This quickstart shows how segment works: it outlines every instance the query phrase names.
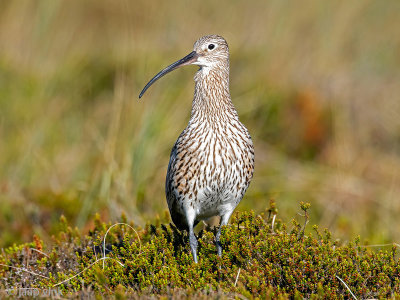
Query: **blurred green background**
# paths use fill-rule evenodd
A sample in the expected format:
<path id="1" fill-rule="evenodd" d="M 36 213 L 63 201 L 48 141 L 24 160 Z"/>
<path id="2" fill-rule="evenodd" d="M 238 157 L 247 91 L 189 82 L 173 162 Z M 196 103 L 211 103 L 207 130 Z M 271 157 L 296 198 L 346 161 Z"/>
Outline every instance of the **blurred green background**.
<path id="1" fill-rule="evenodd" d="M 329 228 L 337 238 L 350 239 L 357 235 L 376 243 L 400 241 L 400 1 L 345 0 L 339 1 L 195 1 L 97 1 L 27 0 L 25 1 L 0 1 L 0 246 L 4 247 L 15 242 L 30 241 L 34 232 L 46 240 L 56 231 L 59 217 L 63 214 L 74 224 L 83 229 L 90 228 L 92 215 L 98 211 L 104 220 L 115 221 L 123 212 L 139 226 L 152 221 L 167 209 L 164 193 L 164 181 L 171 148 L 189 118 L 194 87 L 193 76 L 197 67 L 186 67 L 172 73 L 158 82 L 138 102 L 138 94 L 147 81 L 162 68 L 189 53 L 195 40 L 206 34 L 220 34 L 228 40 L 231 53 L 231 94 L 241 119 L 252 135 L 256 152 L 256 169 L 253 181 L 240 206 L 240 210 L 255 209 L 258 213 L 268 207 L 270 199 L 276 200 L 280 218 L 287 222 L 298 217 L 300 201 L 311 202 L 311 223 Z"/>

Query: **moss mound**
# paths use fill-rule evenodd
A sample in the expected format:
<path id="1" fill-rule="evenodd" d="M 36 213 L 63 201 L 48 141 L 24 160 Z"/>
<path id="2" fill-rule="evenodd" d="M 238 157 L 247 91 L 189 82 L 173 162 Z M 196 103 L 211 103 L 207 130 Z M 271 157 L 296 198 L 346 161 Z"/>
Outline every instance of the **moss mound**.
<path id="1" fill-rule="evenodd" d="M 86 235 L 68 226 L 65 218 L 61 219 L 60 233 L 55 237 L 53 249 L 45 249 L 37 236 L 32 243 L 4 249 L 0 255 L 0 290 L 9 295 L 22 288 L 42 293 L 45 289 L 51 292 L 56 290 L 64 296 L 77 297 L 96 295 L 104 297 L 131 298 L 161 296 L 184 298 L 230 297 L 292 298 L 296 299 L 311 298 L 345 299 L 354 297 L 361 298 L 400 298 L 400 264 L 396 248 L 377 251 L 360 245 L 359 238 L 345 245 L 333 240 L 327 229 L 322 235 L 315 225 L 311 233 L 304 232 L 307 222 L 307 205 L 303 205 L 305 221 L 303 226 L 294 221 L 290 228 L 275 218 L 272 209 L 258 216 L 251 212 L 239 212 L 232 217 L 231 224 L 223 228 L 221 240 L 224 250 L 222 258 L 217 256 L 215 242 L 215 229 L 205 229 L 199 232 L 199 263 L 194 265 L 190 252 L 187 234 L 180 232 L 172 225 L 148 225 L 144 228 L 135 227 L 131 224 L 106 224 L 96 218 L 94 228 Z M 107 240 L 103 249 L 104 235 Z M 122 217 L 122 223 L 128 222 Z"/>

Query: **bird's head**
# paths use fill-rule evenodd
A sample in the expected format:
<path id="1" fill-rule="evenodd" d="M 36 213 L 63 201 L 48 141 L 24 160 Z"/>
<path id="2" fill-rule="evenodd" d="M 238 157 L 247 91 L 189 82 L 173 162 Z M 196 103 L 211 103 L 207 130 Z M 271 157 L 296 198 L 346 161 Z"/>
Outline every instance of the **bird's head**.
<path id="1" fill-rule="evenodd" d="M 229 50 L 228 45 L 224 38 L 220 36 L 216 35 L 209 35 L 201 38 L 195 42 L 194 47 L 194 51 L 197 55 L 197 59 L 192 64 L 198 65 L 201 67 L 211 68 L 220 65 L 222 66 L 229 62 Z"/>
<path id="2" fill-rule="evenodd" d="M 228 45 L 224 38 L 220 36 L 216 35 L 208 35 L 202 37 L 195 42 L 194 46 L 193 51 L 183 58 L 175 62 L 164 69 L 154 76 L 147 84 L 143 89 L 139 96 L 140 99 L 145 91 L 156 81 L 168 73 L 182 66 L 189 65 L 198 65 L 202 69 L 209 70 L 217 67 L 224 68 L 229 68 L 229 50 Z"/>

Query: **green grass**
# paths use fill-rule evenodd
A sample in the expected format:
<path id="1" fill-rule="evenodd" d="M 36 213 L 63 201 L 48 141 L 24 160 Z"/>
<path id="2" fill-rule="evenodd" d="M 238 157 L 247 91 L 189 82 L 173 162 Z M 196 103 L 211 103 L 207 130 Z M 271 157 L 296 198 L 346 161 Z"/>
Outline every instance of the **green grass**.
<path id="1" fill-rule="evenodd" d="M 142 297 L 171 298 L 214 298 L 313 299 L 350 299 L 353 295 L 359 299 L 400 298 L 400 262 L 398 258 L 398 250 L 395 245 L 378 251 L 361 243 L 359 236 L 355 241 L 343 244 L 335 240 L 327 229 L 322 233 L 317 226 L 313 226 L 314 233 L 306 233 L 308 218 L 308 205 L 302 204 L 304 217 L 300 224 L 294 219 L 289 227 L 278 220 L 275 209 L 270 209 L 259 215 L 249 212 L 236 213 L 231 220 L 233 224 L 223 227 L 221 240 L 224 250 L 221 258 L 216 253 L 215 238 L 216 228 L 208 228 L 199 232 L 199 263 L 195 264 L 191 255 L 187 234 L 178 231 L 174 226 L 161 223 L 169 220 L 158 220 L 156 225 L 148 224 L 143 228 L 135 227 L 133 223 L 127 224 L 125 216 L 120 220 L 124 224 L 113 225 L 101 222 L 98 215 L 92 230 L 86 235 L 82 235 L 79 230 L 70 228 L 64 216 L 61 220 L 60 231 L 53 239 L 52 248 L 48 248 L 36 235 L 32 243 L 5 249 L 0 255 L 0 288 L 18 293 L 18 287 L 31 288 L 37 291 L 54 290 L 70 298 L 77 298 L 81 296 L 125 299 Z"/>
<path id="2" fill-rule="evenodd" d="M 35 232 L 47 242 L 58 232 L 57 220 L 63 214 L 74 224 L 87 231 L 92 228 L 91 216 L 98 211 L 103 219 L 116 221 L 123 211 L 130 219 L 143 226 L 165 210 L 164 180 L 171 147 L 188 120 L 193 90 L 194 67 L 187 67 L 169 75 L 152 87 L 140 102 L 137 97 L 144 84 L 160 69 L 190 52 L 194 41 L 204 34 L 217 33 L 227 38 L 231 51 L 231 94 L 242 121 L 248 128 L 255 142 L 256 168 L 253 182 L 238 209 L 262 211 L 271 197 L 277 201 L 282 219 L 287 222 L 296 216 L 299 201 L 312 202 L 311 220 L 323 228 L 328 227 L 338 238 L 351 241 L 356 234 L 375 243 L 399 242 L 400 182 L 400 120 L 399 116 L 400 72 L 400 29 L 398 25 L 399 1 L 316 1 L 288 2 L 279 0 L 228 3 L 207 1 L 189 3 L 185 1 L 164 2 L 96 1 L 77 2 L 49 1 L 2 1 L 0 8 L 0 247 L 30 241 Z"/>

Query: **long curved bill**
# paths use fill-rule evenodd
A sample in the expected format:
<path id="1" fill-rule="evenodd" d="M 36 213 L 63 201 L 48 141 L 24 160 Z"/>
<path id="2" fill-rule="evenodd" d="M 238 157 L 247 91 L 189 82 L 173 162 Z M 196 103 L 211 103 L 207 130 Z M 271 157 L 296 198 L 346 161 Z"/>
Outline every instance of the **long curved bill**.
<path id="1" fill-rule="evenodd" d="M 141 92 L 139 96 L 139 100 L 140 99 L 149 87 L 156 81 L 168 73 L 182 66 L 191 64 L 192 63 L 196 61 L 198 57 L 197 52 L 193 51 L 183 58 L 177 61 L 165 68 L 153 77 L 146 85 Z"/>

